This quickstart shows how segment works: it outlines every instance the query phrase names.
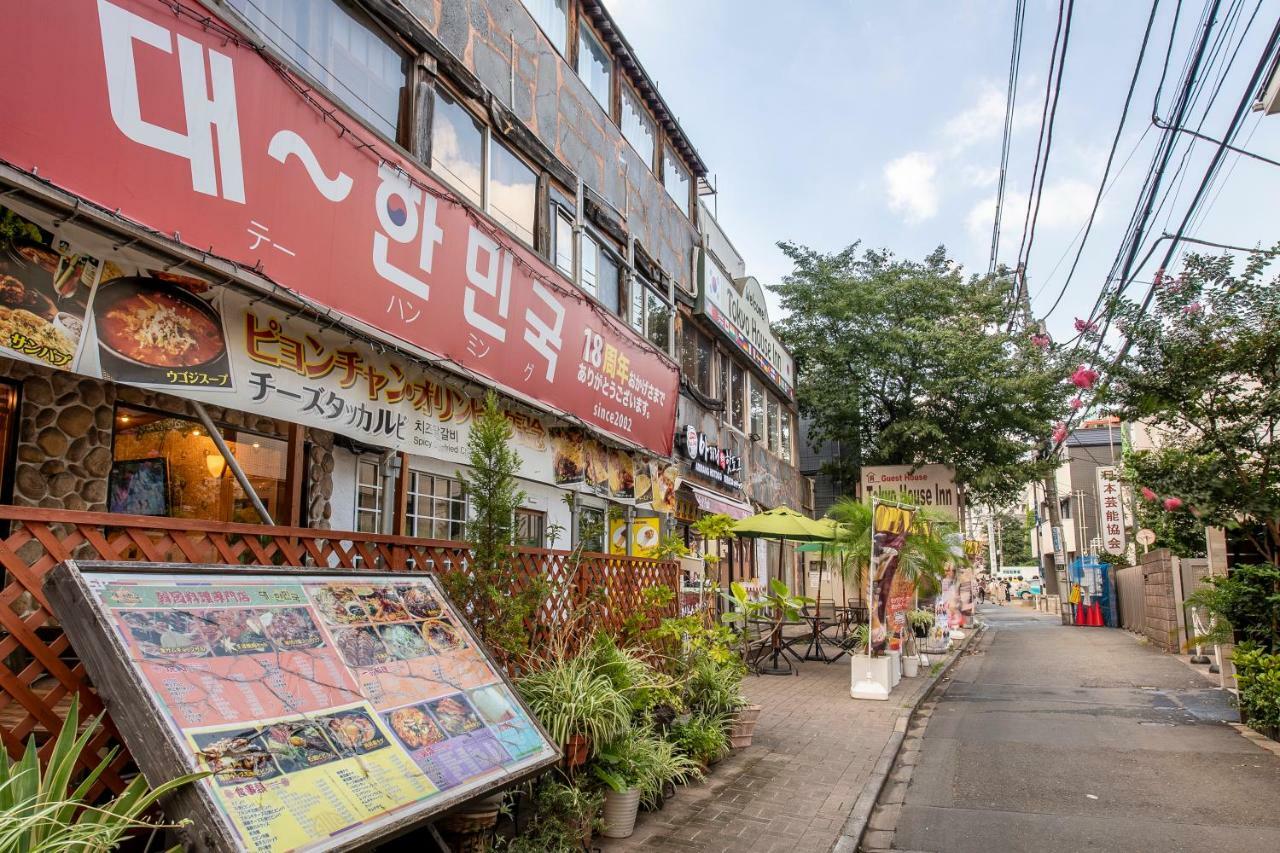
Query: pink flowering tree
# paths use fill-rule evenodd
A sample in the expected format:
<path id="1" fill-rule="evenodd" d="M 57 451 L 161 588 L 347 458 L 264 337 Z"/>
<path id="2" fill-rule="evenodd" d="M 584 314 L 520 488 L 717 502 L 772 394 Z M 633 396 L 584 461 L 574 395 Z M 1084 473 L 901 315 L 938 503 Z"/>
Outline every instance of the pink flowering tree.
<path id="1" fill-rule="evenodd" d="M 1280 452 L 1275 441 L 1280 430 L 1280 280 L 1270 268 L 1277 254 L 1259 251 L 1240 266 L 1229 257 L 1189 256 L 1174 286 L 1158 286 L 1145 313 L 1138 300 L 1122 299 L 1113 305 L 1114 316 L 1123 321 L 1130 348 L 1120 366 L 1106 370 L 1108 382 L 1100 387 L 1101 403 L 1126 419 L 1154 426 L 1164 438 L 1159 449 L 1130 453 L 1127 462 L 1136 484 L 1152 490 L 1160 499 L 1141 508 L 1147 515 L 1162 514 L 1169 522 L 1198 531 L 1204 523 L 1225 527 L 1254 548 L 1266 562 L 1280 566 Z M 1107 360 L 1114 360 L 1115 348 L 1109 343 L 1102 348 Z"/>

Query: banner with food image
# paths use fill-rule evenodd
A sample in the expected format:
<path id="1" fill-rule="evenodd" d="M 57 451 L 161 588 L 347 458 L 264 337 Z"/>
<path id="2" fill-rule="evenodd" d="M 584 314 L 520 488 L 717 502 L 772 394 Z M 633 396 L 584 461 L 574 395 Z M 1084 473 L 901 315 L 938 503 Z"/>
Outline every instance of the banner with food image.
<path id="1" fill-rule="evenodd" d="M 213 774 L 201 784 L 246 849 L 281 851 L 304 847 L 335 834 L 353 841 L 370 822 L 415 809 L 436 811 L 486 786 L 555 760 L 556 752 L 429 575 L 382 574 L 273 576 L 90 572 L 83 573 L 96 605 L 116 634 L 103 641 L 117 644 L 162 716 L 155 724 L 189 751 L 195 765 Z"/>
<path id="2" fill-rule="evenodd" d="M 97 258 L 78 253 L 74 246 L 9 207 L 0 206 L 0 348 L 19 359 L 65 370 L 74 369 L 83 339 L 86 314 L 102 266 Z"/>
<path id="3" fill-rule="evenodd" d="M 650 504 L 653 511 L 663 513 L 674 513 L 676 506 L 676 495 L 682 480 L 679 465 L 658 460 L 650 460 L 649 465 L 649 471 L 651 482 L 651 499 Z"/>
<path id="4" fill-rule="evenodd" d="M 638 517 L 630 522 L 631 549 L 630 554 L 634 556 L 650 557 L 660 541 L 660 519 L 655 517 Z M 628 555 L 627 542 L 628 523 L 623 519 L 612 519 L 610 523 L 609 553 L 617 555 Z"/>
<path id="5" fill-rule="evenodd" d="M 129 264 L 122 256 L 105 261 L 92 308 L 92 322 L 99 372 L 103 378 L 130 384 L 160 388 L 197 387 L 206 390 L 232 391 L 234 386 L 221 298 L 224 290 L 192 275 Z"/>

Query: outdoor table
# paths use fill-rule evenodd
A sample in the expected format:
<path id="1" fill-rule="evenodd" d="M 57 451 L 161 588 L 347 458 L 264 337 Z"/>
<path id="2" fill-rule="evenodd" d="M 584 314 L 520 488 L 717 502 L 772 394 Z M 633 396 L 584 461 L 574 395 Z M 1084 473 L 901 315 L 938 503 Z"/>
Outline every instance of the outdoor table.
<path id="1" fill-rule="evenodd" d="M 831 622 L 829 616 L 818 614 L 802 614 L 802 618 L 811 625 L 811 634 L 806 638 L 798 638 L 792 642 L 797 642 L 801 639 L 807 639 L 808 643 L 803 658 L 807 660 L 813 660 L 831 663 L 840 659 L 849 650 L 840 642 L 823 635 L 823 621 L 827 623 L 825 627 L 829 627 L 838 623 Z M 829 656 L 823 647 L 825 643 L 837 646 L 841 650 L 833 657 Z"/>
<path id="2" fill-rule="evenodd" d="M 761 626 L 768 643 L 755 658 L 756 672 L 760 674 L 777 675 L 794 674 L 798 676 L 799 672 L 792 662 L 800 663 L 804 660 L 791 648 L 791 644 L 804 637 L 787 641 L 783 638 L 781 628 L 790 623 L 785 622 L 775 631 L 775 622 L 771 619 L 758 619 L 751 622 Z M 766 667 L 762 661 L 766 659 L 772 661 Z"/>

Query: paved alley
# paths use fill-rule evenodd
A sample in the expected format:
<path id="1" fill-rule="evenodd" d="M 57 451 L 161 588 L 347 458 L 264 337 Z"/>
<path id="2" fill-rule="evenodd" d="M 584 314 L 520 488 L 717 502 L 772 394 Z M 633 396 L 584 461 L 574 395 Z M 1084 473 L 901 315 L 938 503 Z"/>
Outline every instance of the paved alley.
<path id="1" fill-rule="evenodd" d="M 713 768 L 705 783 L 682 789 L 661 811 L 640 815 L 634 836 L 624 840 L 596 839 L 603 853 L 626 851 L 668 851 L 825 853 L 832 847 L 898 721 L 906 716 L 925 688 L 928 678 L 903 679 L 886 703 L 850 699 L 850 663 L 846 656 L 832 665 L 807 661 L 798 676 L 749 676 L 743 685 L 750 700 L 763 706 L 752 747 L 736 752 Z"/>
<path id="2" fill-rule="evenodd" d="M 983 611 L 991 627 L 956 667 L 930 715 L 901 808 L 895 807 L 896 833 L 872 832 L 862 847 L 951 853 L 1121 851 L 1280 851 L 1280 758 L 1252 743 L 1223 721 L 1237 719 L 1223 692 L 1181 661 L 1142 645 L 1120 630 L 1063 627 L 1058 620 L 1017 605 Z"/>

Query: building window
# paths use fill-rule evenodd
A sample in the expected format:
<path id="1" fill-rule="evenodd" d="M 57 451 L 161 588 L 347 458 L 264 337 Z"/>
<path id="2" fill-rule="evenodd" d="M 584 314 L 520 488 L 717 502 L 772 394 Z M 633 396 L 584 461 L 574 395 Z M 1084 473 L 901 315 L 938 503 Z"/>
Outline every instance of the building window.
<path id="1" fill-rule="evenodd" d="M 712 365 L 714 350 L 711 340 L 686 322 L 683 327 L 681 356 L 682 370 L 687 382 L 703 395 L 709 396 L 713 395 L 712 380 Z"/>
<path id="2" fill-rule="evenodd" d="M 546 512 L 520 508 L 515 511 L 516 531 L 515 529 L 516 545 L 540 548 L 545 547 L 546 525 Z"/>
<path id="3" fill-rule="evenodd" d="M 618 260 L 609 252 L 601 249 L 600 254 L 598 292 L 601 303 L 613 314 L 619 315 L 621 307 L 620 303 L 621 299 L 620 289 L 621 283 Z"/>
<path id="4" fill-rule="evenodd" d="M 685 215 L 689 215 L 690 180 L 688 172 L 669 148 L 664 149 L 663 183 L 668 193 Z"/>
<path id="5" fill-rule="evenodd" d="M 624 136 L 647 166 L 652 170 L 654 162 L 656 131 L 655 124 L 642 104 L 638 96 L 629 85 L 623 85 L 622 90 L 622 102 L 621 128 Z"/>
<path id="6" fill-rule="evenodd" d="M 729 406 L 730 423 L 737 429 L 744 431 L 746 427 L 745 418 L 746 383 L 747 377 L 746 371 L 740 364 L 733 362 L 730 369 L 731 373 L 731 388 Z"/>
<path id="7" fill-rule="evenodd" d="M 433 475 L 419 471 L 411 471 L 409 483 L 406 508 L 407 534 L 422 538 L 459 541 L 465 537 L 466 501 L 463 483 L 459 480 Z"/>
<path id="8" fill-rule="evenodd" d="M 758 441 L 765 438 L 765 395 L 758 382 L 752 379 L 750 390 L 750 432 Z"/>
<path id="9" fill-rule="evenodd" d="M 355 516 L 356 530 L 363 533 L 383 533 L 382 523 L 383 511 L 383 478 L 378 462 L 360 458 L 357 462 L 356 502 Z"/>
<path id="10" fill-rule="evenodd" d="M 444 91 L 436 89 L 431 135 L 431 168 L 453 187 L 478 206 L 483 205 L 484 165 L 484 127 L 471 113 Z"/>
<path id="11" fill-rule="evenodd" d="M 781 415 L 780 428 L 780 441 L 781 455 L 783 459 L 790 463 L 793 462 L 792 429 L 792 417 L 790 413 L 784 410 Z"/>
<path id="12" fill-rule="evenodd" d="M 605 513 L 603 509 L 588 507 L 581 507 L 578 512 L 578 543 L 584 551 L 593 552 L 603 552 L 605 548 Z"/>
<path id="13" fill-rule="evenodd" d="M 581 277 L 578 283 L 582 290 L 594 297 L 598 298 L 599 260 L 600 251 L 597 243 L 584 233 L 581 243 Z"/>
<path id="14" fill-rule="evenodd" d="M 523 0 L 525 6 L 556 49 L 563 55 L 566 54 L 569 0 Z"/>
<path id="15" fill-rule="evenodd" d="M 574 241 L 573 236 L 574 223 L 572 215 L 565 211 L 557 205 L 553 205 L 555 224 L 553 235 L 554 245 L 553 250 L 555 266 L 568 277 L 572 280 L 574 275 L 573 264 Z"/>
<path id="16" fill-rule="evenodd" d="M 731 393 L 730 370 L 730 359 L 726 353 L 721 352 L 718 360 L 719 366 L 717 381 L 716 394 L 723 407 L 721 415 L 721 420 L 727 420 L 729 416 L 729 398 Z"/>
<path id="17" fill-rule="evenodd" d="M 116 411 L 112 467 L 109 480 L 107 502 L 109 512 L 258 524 L 263 522 L 215 444 L 200 422 L 178 416 L 119 406 Z M 231 453 L 269 514 L 275 519 L 288 494 L 287 472 L 288 443 L 281 439 L 223 427 L 219 430 Z"/>
<path id="18" fill-rule="evenodd" d="M 229 4 L 272 45 L 333 93 L 351 111 L 390 138 L 395 139 L 400 122 L 402 91 L 406 84 L 409 60 L 363 13 L 337 0 L 228 0 Z"/>
<path id="19" fill-rule="evenodd" d="M 669 331 L 671 311 L 666 302 L 649 281 L 637 275 L 633 280 L 631 298 L 630 322 L 634 329 L 656 347 L 664 352 L 669 352 Z"/>
<path id="20" fill-rule="evenodd" d="M 593 237 L 584 232 L 581 242 L 581 289 L 597 299 L 616 316 L 621 314 L 621 293 L 620 261 L 616 255 Z"/>
<path id="21" fill-rule="evenodd" d="M 767 400 L 767 445 L 770 451 L 778 453 L 778 429 L 780 409 L 778 401 L 772 395 L 768 395 Z"/>
<path id="22" fill-rule="evenodd" d="M 613 116 L 610 106 L 611 94 L 612 60 L 604 47 L 585 23 L 580 21 L 577 63 L 577 73 L 607 114 Z"/>
<path id="23" fill-rule="evenodd" d="M 488 203 L 489 212 L 503 225 L 531 246 L 534 241 L 534 225 L 537 190 L 537 176 L 526 164 L 503 146 L 495 141 L 490 145 L 490 173 Z"/>

